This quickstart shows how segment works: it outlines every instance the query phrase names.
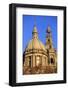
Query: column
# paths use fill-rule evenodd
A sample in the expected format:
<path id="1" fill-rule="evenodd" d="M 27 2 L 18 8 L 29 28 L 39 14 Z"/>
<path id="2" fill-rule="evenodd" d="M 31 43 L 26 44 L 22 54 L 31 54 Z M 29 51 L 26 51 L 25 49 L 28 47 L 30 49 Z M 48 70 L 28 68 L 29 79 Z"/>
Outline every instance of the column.
<path id="1" fill-rule="evenodd" d="M 33 61 L 32 59 L 33 63 L 32 61 L 33 67 L 35 67 L 35 55 L 33 55 Z"/>

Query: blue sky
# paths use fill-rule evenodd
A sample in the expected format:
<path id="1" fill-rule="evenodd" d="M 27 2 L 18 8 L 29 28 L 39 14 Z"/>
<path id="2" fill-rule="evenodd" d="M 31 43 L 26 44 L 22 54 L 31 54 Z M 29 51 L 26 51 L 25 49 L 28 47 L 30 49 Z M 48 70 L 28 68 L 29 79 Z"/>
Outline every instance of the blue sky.
<path id="1" fill-rule="evenodd" d="M 45 44 L 46 42 L 46 32 L 48 25 L 50 26 L 52 33 L 52 37 L 54 49 L 55 47 L 57 50 L 57 16 L 39 16 L 27 15 L 23 15 L 22 18 L 23 18 L 22 21 L 24 23 L 23 26 L 22 31 L 23 29 L 23 36 L 22 34 L 23 38 L 23 43 L 22 41 L 23 45 L 23 49 L 25 49 L 25 48 L 28 43 L 32 38 L 32 33 L 34 25 L 35 23 L 37 28 L 38 34 L 39 39 L 43 42 L 41 43 Z"/>

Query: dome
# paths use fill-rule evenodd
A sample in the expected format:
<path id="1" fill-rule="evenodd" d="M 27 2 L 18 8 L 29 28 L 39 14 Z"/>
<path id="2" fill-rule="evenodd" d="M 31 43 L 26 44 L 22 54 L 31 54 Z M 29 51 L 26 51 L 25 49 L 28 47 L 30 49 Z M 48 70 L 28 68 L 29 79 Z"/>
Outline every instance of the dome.
<path id="1" fill-rule="evenodd" d="M 34 39 L 30 40 L 30 41 L 27 46 L 26 49 L 27 50 L 33 49 L 44 50 L 45 52 L 45 47 L 42 42 L 38 39 Z"/>
<path id="2" fill-rule="evenodd" d="M 34 29 L 32 33 L 32 34 L 35 33 L 37 33 L 37 29 L 35 25 L 34 27 Z"/>
<path id="3" fill-rule="evenodd" d="M 44 50 L 45 52 L 45 47 L 43 43 L 38 39 L 38 34 L 37 29 L 35 24 L 34 27 L 32 34 L 33 36 L 32 41 L 31 39 L 26 48 L 26 50 L 36 49 L 40 50 Z"/>

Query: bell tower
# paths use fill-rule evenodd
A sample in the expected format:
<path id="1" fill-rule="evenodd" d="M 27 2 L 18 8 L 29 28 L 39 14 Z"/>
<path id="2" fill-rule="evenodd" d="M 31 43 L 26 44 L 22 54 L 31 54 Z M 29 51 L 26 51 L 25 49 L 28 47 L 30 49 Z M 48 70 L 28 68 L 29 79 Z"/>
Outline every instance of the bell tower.
<path id="1" fill-rule="evenodd" d="M 52 41 L 52 36 L 50 26 L 48 26 L 46 33 L 46 48 L 49 49 L 53 48 Z"/>

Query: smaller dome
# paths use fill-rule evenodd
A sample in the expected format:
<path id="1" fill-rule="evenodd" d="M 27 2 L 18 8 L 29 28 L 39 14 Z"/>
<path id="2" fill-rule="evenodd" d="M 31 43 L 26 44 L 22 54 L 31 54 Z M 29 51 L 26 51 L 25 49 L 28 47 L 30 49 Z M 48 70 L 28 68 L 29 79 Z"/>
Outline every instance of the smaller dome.
<path id="1" fill-rule="evenodd" d="M 37 29 L 35 25 L 32 33 L 32 34 L 35 33 L 37 33 Z"/>
<path id="2" fill-rule="evenodd" d="M 34 25 L 33 31 L 32 34 L 33 39 L 34 38 L 38 38 L 38 34 L 36 25 Z"/>

